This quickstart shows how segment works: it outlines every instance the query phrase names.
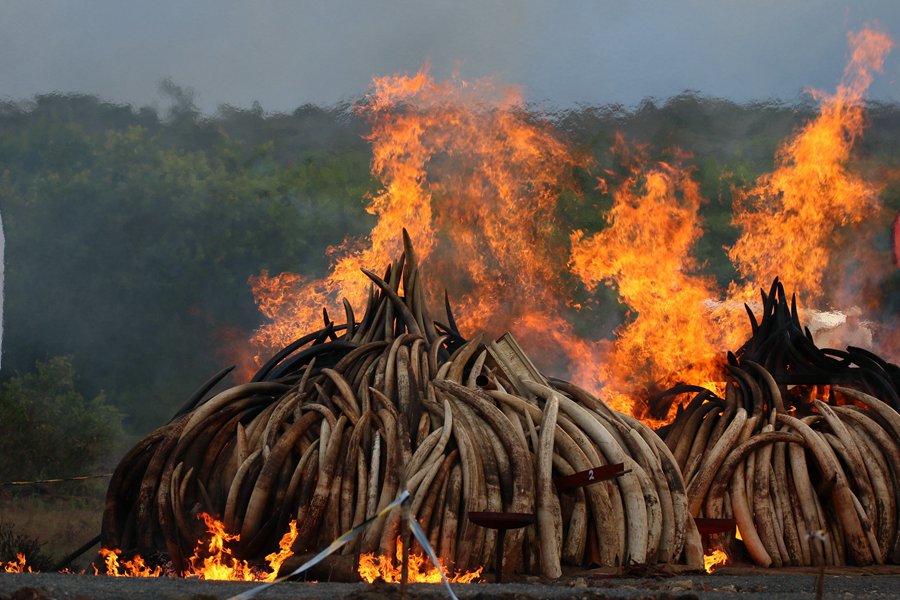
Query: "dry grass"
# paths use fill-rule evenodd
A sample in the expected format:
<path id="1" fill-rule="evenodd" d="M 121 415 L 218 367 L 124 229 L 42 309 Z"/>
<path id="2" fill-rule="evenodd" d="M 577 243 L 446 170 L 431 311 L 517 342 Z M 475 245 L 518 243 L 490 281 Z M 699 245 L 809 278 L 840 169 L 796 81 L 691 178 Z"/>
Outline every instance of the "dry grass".
<path id="1" fill-rule="evenodd" d="M 64 489 L 42 490 L 0 494 L 0 522 L 6 533 L 7 544 L 11 545 L 17 542 L 29 548 L 0 548 L 0 552 L 13 556 L 0 556 L 0 560 L 12 560 L 17 550 L 29 550 L 40 555 L 28 563 L 44 570 L 99 534 L 103 508 L 103 488 L 85 489 L 84 485 L 75 494 Z M 74 568 L 86 568 L 95 555 L 89 551 L 74 564 Z"/>

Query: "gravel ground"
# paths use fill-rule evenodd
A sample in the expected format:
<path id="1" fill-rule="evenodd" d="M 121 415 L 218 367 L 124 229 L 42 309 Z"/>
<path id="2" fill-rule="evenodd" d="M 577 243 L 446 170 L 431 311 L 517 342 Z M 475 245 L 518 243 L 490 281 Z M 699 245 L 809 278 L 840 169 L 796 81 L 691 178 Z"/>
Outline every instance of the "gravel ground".
<path id="1" fill-rule="evenodd" d="M 487 583 L 452 586 L 460 599 L 479 599 L 498 598 L 503 600 L 615 598 L 706 599 L 732 598 L 740 593 L 741 599 L 815 598 L 816 575 L 813 569 L 783 569 L 776 572 L 751 569 L 730 569 L 726 567 L 712 575 L 683 574 L 667 577 L 624 578 L 593 574 L 568 578 L 564 583 L 548 584 L 535 581 L 498 584 Z M 56 574 L 0 574 L 0 600 L 44 600 L 48 599 L 107 600 L 121 599 L 202 600 L 224 599 L 251 588 L 255 584 L 174 579 L 129 579 Z M 887 600 L 900 599 L 900 567 L 882 567 L 877 569 L 854 570 L 849 569 L 825 577 L 824 598 Z M 336 600 L 341 597 L 356 600 L 377 600 L 400 597 L 398 585 L 369 585 L 362 583 L 305 583 L 285 582 L 269 588 L 256 597 L 265 600 Z M 410 586 L 410 598 L 437 599 L 446 597 L 442 586 L 418 584 Z"/>

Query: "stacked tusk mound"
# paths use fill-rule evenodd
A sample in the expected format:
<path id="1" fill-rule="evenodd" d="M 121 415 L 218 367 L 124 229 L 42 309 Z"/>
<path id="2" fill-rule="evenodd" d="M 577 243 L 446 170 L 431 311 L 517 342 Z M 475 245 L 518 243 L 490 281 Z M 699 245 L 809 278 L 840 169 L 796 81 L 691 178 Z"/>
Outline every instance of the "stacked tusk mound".
<path id="1" fill-rule="evenodd" d="M 672 453 L 651 430 L 572 384 L 543 378 L 508 334 L 496 342 L 462 338 L 447 305 L 447 325 L 432 321 L 426 306 L 422 274 L 405 231 L 404 252 L 382 277 L 364 270 L 373 283 L 363 318 L 358 323 L 347 302 L 345 325 L 331 323 L 285 348 L 261 368 L 252 380 L 201 402 L 201 392 L 170 423 L 148 435 L 124 457 L 111 480 L 103 522 L 103 543 L 108 547 L 165 553 L 178 569 L 202 533 L 190 513 L 202 511 L 221 516 L 228 530 L 240 534 L 239 556 L 256 560 L 275 548 L 290 519 L 297 518 L 299 531 L 293 549 L 295 555 L 322 548 L 342 533 L 375 514 L 406 488 L 412 493 L 411 509 L 443 561 L 460 569 L 493 568 L 498 532 L 478 526 L 467 517 L 470 512 L 535 513 L 535 525 L 508 532 L 501 554 L 505 572 L 529 572 L 558 578 L 562 565 L 680 562 L 703 565 L 699 534 L 689 515 L 683 480 Z M 347 555 L 370 551 L 394 557 L 401 515 L 396 510 L 375 522 L 342 550 Z M 617 478 L 558 491 L 553 479 L 620 462 L 624 466 Z"/>
<path id="2" fill-rule="evenodd" d="M 734 518 L 749 557 L 760 566 L 871 564 L 900 561 L 900 531 L 898 525 L 900 490 L 900 419 L 896 410 L 899 368 L 862 349 L 850 347 L 845 351 L 817 348 L 809 331 L 801 327 L 794 298 L 789 304 L 782 285 L 776 280 L 768 294 L 762 293 L 763 317 L 758 322 L 748 306 L 753 334 L 737 353 L 728 355 L 725 399 L 702 389 L 672 423 L 660 432 L 684 474 L 692 516 Z M 681 392 L 685 387 L 676 387 L 668 393 Z"/>

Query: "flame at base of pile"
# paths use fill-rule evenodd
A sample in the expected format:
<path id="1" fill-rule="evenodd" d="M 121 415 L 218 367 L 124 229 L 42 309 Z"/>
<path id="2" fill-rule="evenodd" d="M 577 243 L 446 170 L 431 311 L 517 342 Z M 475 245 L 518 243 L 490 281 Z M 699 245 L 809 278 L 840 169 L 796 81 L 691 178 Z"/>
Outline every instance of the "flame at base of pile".
<path id="1" fill-rule="evenodd" d="M 712 573 L 716 567 L 726 565 L 729 560 L 728 554 L 722 548 L 716 548 L 704 555 L 704 568 L 707 573 Z"/>
<path id="2" fill-rule="evenodd" d="M 163 570 L 161 566 L 150 567 L 140 555 L 134 556 L 131 560 L 120 558 L 121 551 L 114 549 L 101 548 L 99 552 L 104 561 L 105 575 L 113 577 L 159 577 L 163 575 Z M 100 571 L 94 566 L 94 574 L 99 575 Z"/>
<path id="3" fill-rule="evenodd" d="M 0 572 L 11 573 L 17 573 L 32 572 L 31 567 L 27 565 L 26 557 L 24 553 L 16 553 L 16 560 L 7 562 L 0 562 Z"/>
<path id="4" fill-rule="evenodd" d="M 223 523 L 205 513 L 197 516 L 205 523 L 209 539 L 204 549 L 203 544 L 198 544 L 188 562 L 188 567 L 178 575 L 188 578 L 223 581 L 249 581 L 269 582 L 275 579 L 283 562 L 292 555 L 290 548 L 297 535 L 296 521 L 289 523 L 289 529 L 279 541 L 279 551 L 266 556 L 267 570 L 252 565 L 247 561 L 236 558 L 229 544 L 240 541 L 240 536 L 227 533 Z M 123 559 L 121 551 L 117 549 L 102 548 L 99 552 L 103 560 L 104 575 L 115 577 L 147 577 L 151 578 L 175 575 L 167 572 L 160 566 L 150 566 L 142 556 L 138 554 L 129 559 Z M 101 571 L 94 566 L 94 575 L 100 575 Z"/>
<path id="5" fill-rule="evenodd" d="M 277 534 L 291 518 L 300 523 L 291 550 L 297 555 L 320 550 L 344 532 L 376 514 L 404 488 L 411 492 L 411 509 L 441 559 L 463 570 L 495 569 L 497 534 L 468 520 L 469 512 L 535 513 L 536 525 L 508 531 L 501 554 L 504 573 L 524 572 L 559 578 L 562 565 L 619 565 L 678 561 L 702 567 L 702 548 L 697 530 L 687 512 L 683 480 L 669 450 L 651 430 L 631 417 L 613 411 L 598 398 L 572 384 L 544 378 L 509 334 L 496 341 L 462 337 L 448 303 L 445 324 L 432 320 L 425 303 L 424 280 L 409 238 L 404 234 L 404 252 L 381 276 L 364 269 L 373 284 L 363 317 L 358 320 L 347 302 L 345 324 L 335 324 L 326 313 L 324 327 L 287 346 L 262 367 L 250 381 L 205 400 L 206 387 L 167 425 L 150 434 L 125 456 L 111 479 L 103 522 L 103 542 L 108 546 L 166 553 L 177 571 L 185 571 L 197 534 L 188 515 L 191 506 L 221 516 L 227 530 L 241 534 L 235 555 L 250 561 L 274 548 Z M 369 553 L 394 556 L 401 515 L 396 511 L 378 519 L 341 550 L 345 556 Z M 557 491 L 553 482 L 558 477 L 623 462 L 626 472 L 615 479 L 568 491 Z"/>
<path id="6" fill-rule="evenodd" d="M 370 553 L 362 554 L 359 561 L 358 572 L 361 578 L 369 584 L 379 580 L 388 583 L 401 583 L 401 565 L 403 550 L 402 540 L 397 539 L 396 561 L 386 556 L 377 556 Z M 426 556 L 418 553 L 410 553 L 408 559 L 408 582 L 413 583 L 441 583 L 441 573 L 429 560 Z M 482 566 L 470 572 L 455 572 L 442 562 L 441 567 L 449 583 L 470 583 L 478 581 L 483 571 Z"/>
<path id="7" fill-rule="evenodd" d="M 114 577 L 137 578 L 180 577 L 222 581 L 247 581 L 270 582 L 275 579 L 284 561 L 292 555 L 290 548 L 297 535 L 296 521 L 289 523 L 289 529 L 279 541 L 279 551 L 266 556 L 267 569 L 253 565 L 234 556 L 231 545 L 239 541 L 240 536 L 227 533 L 222 523 L 204 512 L 196 517 L 203 521 L 207 529 L 208 542 L 199 542 L 188 562 L 190 566 L 178 574 L 159 564 L 152 565 L 139 554 L 132 555 L 130 559 L 125 558 L 125 553 L 118 549 L 103 547 L 99 550 L 100 566 L 92 565 L 93 574 Z M 25 553 L 18 553 L 16 561 L 0 562 L 0 572 L 14 573 L 35 572 L 28 564 Z M 67 569 L 61 573 L 72 573 Z"/>

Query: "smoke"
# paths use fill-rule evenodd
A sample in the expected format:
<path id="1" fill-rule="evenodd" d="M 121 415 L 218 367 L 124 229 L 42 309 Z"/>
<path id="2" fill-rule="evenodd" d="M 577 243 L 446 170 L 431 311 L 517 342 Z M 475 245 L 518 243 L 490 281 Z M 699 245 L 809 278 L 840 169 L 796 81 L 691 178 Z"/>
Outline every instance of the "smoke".
<path id="1" fill-rule="evenodd" d="M 4 264 L 5 266 L 4 252 L 5 240 L 3 230 L 2 215 L 0 215 L 0 369 L 2 369 L 2 352 L 3 330 L 3 308 L 4 286 Z"/>
<path id="2" fill-rule="evenodd" d="M 888 30 L 900 31 L 900 16 L 895 0 L 826 0 L 795 2 L 622 2 L 587 0 L 558 3 L 527 1 L 354 2 L 350 0 L 246 2 L 199 0 L 189 3 L 166 0 L 144 3 L 98 0 L 88 3 L 55 2 L 3 2 L 0 23 L 0 91 L 16 99 L 51 91 L 95 93 L 114 101 L 144 105 L 162 100 L 154 83 L 167 77 L 191 83 L 197 91 L 199 108 L 212 115 L 220 102 L 248 108 L 256 99 L 269 111 L 288 111 L 302 103 L 329 104 L 363 94 L 373 74 L 415 70 L 423 60 L 430 59 L 437 77 L 444 78 L 460 64 L 469 80 L 490 75 L 525 86 L 529 99 L 564 107 L 603 102 L 636 105 L 645 97 L 667 98 L 688 88 L 742 102 L 769 97 L 795 99 L 803 83 L 827 90 L 835 82 L 832 66 L 843 57 L 842 32 L 876 18 Z M 898 66 L 873 91 L 873 99 L 896 100 Z"/>

